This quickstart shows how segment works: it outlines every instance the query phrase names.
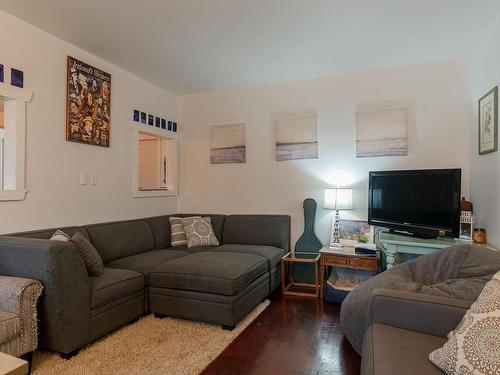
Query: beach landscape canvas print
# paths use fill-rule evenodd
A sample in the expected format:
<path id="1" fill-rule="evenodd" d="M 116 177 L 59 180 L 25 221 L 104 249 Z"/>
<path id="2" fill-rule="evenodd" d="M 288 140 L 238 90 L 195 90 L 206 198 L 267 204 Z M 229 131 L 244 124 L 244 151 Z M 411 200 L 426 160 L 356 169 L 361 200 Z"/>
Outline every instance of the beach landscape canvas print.
<path id="1" fill-rule="evenodd" d="M 360 112 L 356 113 L 356 158 L 386 156 L 400 156 L 408 154 L 407 137 L 407 108 L 396 108 L 394 109 L 388 109 Z"/>
<path id="2" fill-rule="evenodd" d="M 213 164 L 240 163 L 246 163 L 246 157 L 245 130 L 245 124 L 239 124 L 217 125 L 211 126 L 210 131 L 211 150 L 210 151 L 210 163 Z"/>
<path id="3" fill-rule="evenodd" d="M 275 121 L 276 141 L 276 161 L 308 159 L 318 159 L 318 143 L 317 118 L 314 114 L 309 116 L 299 117 L 287 119 L 279 119 Z"/>

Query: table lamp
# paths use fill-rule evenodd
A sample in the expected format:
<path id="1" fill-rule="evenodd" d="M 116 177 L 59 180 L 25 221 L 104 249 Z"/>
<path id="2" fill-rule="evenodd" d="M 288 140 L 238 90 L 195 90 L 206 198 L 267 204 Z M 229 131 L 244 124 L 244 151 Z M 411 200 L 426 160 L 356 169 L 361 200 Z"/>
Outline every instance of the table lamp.
<path id="1" fill-rule="evenodd" d="M 339 240 L 339 229 L 340 219 L 339 210 L 348 210 L 352 209 L 352 188 L 348 187 L 338 187 L 334 188 L 328 188 L 324 189 L 324 209 L 336 210 L 335 216 L 332 220 L 331 235 L 330 240 L 329 247 L 336 248 L 341 248 L 342 246 Z"/>

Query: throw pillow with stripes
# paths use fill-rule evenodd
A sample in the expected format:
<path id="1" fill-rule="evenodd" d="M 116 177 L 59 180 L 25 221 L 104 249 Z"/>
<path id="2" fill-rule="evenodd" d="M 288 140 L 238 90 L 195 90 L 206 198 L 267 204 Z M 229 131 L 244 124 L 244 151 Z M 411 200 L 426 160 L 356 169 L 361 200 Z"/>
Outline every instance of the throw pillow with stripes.
<path id="1" fill-rule="evenodd" d="M 183 222 L 184 219 L 195 219 L 193 218 L 201 219 L 201 216 L 195 216 L 191 217 L 184 217 L 186 218 L 178 217 L 171 217 L 169 218 L 171 233 L 171 246 L 174 247 L 179 246 L 183 246 L 187 245 L 187 237 L 184 229 Z"/>

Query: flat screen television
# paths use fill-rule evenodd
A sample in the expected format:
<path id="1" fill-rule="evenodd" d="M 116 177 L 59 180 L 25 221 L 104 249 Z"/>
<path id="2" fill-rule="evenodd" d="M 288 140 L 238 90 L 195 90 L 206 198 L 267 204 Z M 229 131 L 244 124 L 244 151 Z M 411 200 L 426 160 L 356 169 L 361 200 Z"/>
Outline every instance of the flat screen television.
<path id="1" fill-rule="evenodd" d="M 432 169 L 424 170 L 373 171 L 369 173 L 369 193 L 368 216 L 369 224 L 388 228 L 395 233 L 424 238 L 434 238 L 440 235 L 452 237 L 459 237 L 459 228 L 461 185 L 461 169 Z"/>

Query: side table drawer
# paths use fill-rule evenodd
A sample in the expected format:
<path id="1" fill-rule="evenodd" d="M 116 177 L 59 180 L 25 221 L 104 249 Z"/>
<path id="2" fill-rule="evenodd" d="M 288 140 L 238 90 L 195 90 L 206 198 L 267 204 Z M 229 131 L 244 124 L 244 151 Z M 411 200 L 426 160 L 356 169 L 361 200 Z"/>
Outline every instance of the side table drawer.
<path id="1" fill-rule="evenodd" d="M 374 265 L 375 259 L 355 258 L 350 258 L 349 261 L 349 265 L 353 267 L 366 268 L 371 269 L 375 267 Z"/>
<path id="2" fill-rule="evenodd" d="M 342 256 L 330 255 L 326 255 L 324 260 L 324 264 L 333 265 L 348 265 L 349 259 L 346 257 Z"/>

